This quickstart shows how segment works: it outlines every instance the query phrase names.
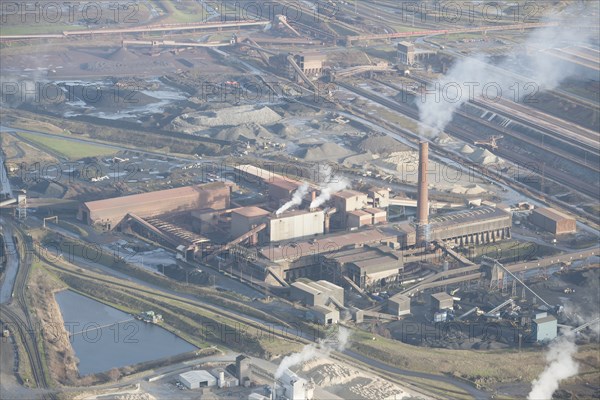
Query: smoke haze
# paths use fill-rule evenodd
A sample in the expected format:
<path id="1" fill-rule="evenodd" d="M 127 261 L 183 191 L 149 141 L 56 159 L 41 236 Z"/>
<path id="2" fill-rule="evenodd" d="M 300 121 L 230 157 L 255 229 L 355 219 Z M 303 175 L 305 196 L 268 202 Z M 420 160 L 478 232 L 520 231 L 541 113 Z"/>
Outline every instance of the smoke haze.
<path id="1" fill-rule="evenodd" d="M 350 186 L 350 182 L 346 178 L 340 177 L 332 173 L 332 168 L 326 165 L 322 169 L 318 181 L 323 183 L 320 190 L 319 196 L 312 201 L 309 208 L 315 208 L 320 206 L 330 199 L 332 194 L 338 192 L 347 188 Z"/>
<path id="2" fill-rule="evenodd" d="M 473 97 L 494 102 L 502 98 L 519 102 L 529 95 L 534 99 L 539 92 L 555 89 L 562 81 L 576 73 L 576 67 L 570 63 L 557 62 L 556 58 L 549 55 L 546 51 L 559 47 L 564 47 L 569 44 L 588 45 L 597 33 L 592 29 L 582 30 L 573 25 L 573 17 L 577 14 L 577 25 L 581 26 L 598 24 L 591 17 L 572 6 L 560 13 L 555 13 L 547 18 L 545 22 L 557 22 L 556 26 L 542 27 L 531 32 L 520 51 L 515 51 L 497 68 L 489 64 L 485 56 L 479 55 L 461 58 L 451 67 L 447 74 L 440 78 L 433 87 L 428 87 L 428 92 L 416 100 L 420 115 L 419 135 L 432 138 L 442 133 L 452 118 L 454 112 L 463 104 Z M 520 77 L 509 76 L 498 69 L 506 69 Z M 530 53 L 530 57 L 523 57 L 523 51 Z M 520 60 L 517 66 L 511 60 Z M 564 29 L 568 22 L 570 29 Z"/>
<path id="3" fill-rule="evenodd" d="M 577 350 L 572 333 L 568 333 L 560 337 L 550 344 L 546 356 L 547 364 L 545 370 L 541 373 L 539 377 L 532 382 L 532 389 L 528 396 L 528 400 L 532 400 L 551 399 L 553 394 L 558 388 L 561 381 L 577 374 L 579 369 L 579 365 L 573 357 Z"/>
<path id="4" fill-rule="evenodd" d="M 286 203 L 282 206 L 276 211 L 276 216 L 286 211 L 292 207 L 296 206 L 301 204 L 304 197 L 308 192 L 308 183 L 303 183 L 294 193 L 291 200 Z"/>
<path id="5" fill-rule="evenodd" d="M 333 346 L 325 340 L 320 340 L 316 345 L 313 343 L 307 345 L 298 353 L 294 353 L 283 358 L 275 373 L 275 379 L 279 379 L 285 371 L 295 366 L 311 360 L 318 357 L 327 357 L 333 349 L 334 350 L 343 351 L 347 345 L 350 335 L 350 331 L 344 327 L 340 326 L 335 339 L 335 346 Z"/>

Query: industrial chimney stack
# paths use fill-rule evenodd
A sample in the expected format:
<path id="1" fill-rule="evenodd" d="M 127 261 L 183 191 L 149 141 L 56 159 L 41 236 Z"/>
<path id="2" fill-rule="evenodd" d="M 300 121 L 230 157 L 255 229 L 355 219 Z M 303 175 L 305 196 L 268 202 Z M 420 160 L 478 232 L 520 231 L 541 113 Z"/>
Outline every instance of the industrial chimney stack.
<path id="1" fill-rule="evenodd" d="M 429 211 L 428 188 L 427 178 L 428 166 L 428 142 L 422 141 L 419 145 L 419 158 L 418 181 L 417 221 L 416 219 L 417 226 L 416 239 L 417 245 L 421 245 L 429 240 L 428 235 L 428 219 Z"/>

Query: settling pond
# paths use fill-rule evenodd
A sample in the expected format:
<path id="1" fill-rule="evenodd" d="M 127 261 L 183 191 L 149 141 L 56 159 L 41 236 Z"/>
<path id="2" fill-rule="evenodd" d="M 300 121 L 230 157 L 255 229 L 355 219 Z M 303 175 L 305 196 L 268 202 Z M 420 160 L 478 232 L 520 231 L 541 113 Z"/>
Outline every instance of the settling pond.
<path id="1" fill-rule="evenodd" d="M 74 292 L 67 290 L 55 294 L 56 301 L 59 305 L 66 329 L 71 337 L 71 343 L 79 362 L 78 367 L 80 376 L 107 371 L 113 368 L 126 366 L 176 355 L 196 350 L 196 347 L 161 327 L 135 319 L 131 315 Z"/>

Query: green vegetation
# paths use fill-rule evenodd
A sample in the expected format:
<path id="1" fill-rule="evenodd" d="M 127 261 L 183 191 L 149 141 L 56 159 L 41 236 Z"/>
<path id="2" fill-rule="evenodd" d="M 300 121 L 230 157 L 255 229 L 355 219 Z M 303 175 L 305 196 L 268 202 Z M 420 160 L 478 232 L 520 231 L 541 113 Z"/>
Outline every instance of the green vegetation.
<path id="1" fill-rule="evenodd" d="M 39 23 L 24 24 L 21 23 L 13 25 L 2 25 L 2 35 L 20 35 L 43 34 L 59 34 L 65 31 L 83 30 L 86 27 L 80 26 L 75 25 L 47 23 L 45 24 Z"/>
<path id="2" fill-rule="evenodd" d="M 18 135 L 24 139 L 33 143 L 38 147 L 52 153 L 56 153 L 64 157 L 74 160 L 80 159 L 86 157 L 93 157 L 109 155 L 117 153 L 116 149 L 111 148 L 100 145 L 93 145 L 69 140 L 57 137 L 43 136 L 35 134 L 19 132 Z"/>
<path id="3" fill-rule="evenodd" d="M 167 16 L 164 20 L 165 22 L 174 23 L 182 23 L 205 22 L 207 17 L 206 13 L 198 3 L 189 1 L 185 2 L 175 2 L 171 0 L 163 0 L 159 1 L 154 1 L 166 12 Z"/>

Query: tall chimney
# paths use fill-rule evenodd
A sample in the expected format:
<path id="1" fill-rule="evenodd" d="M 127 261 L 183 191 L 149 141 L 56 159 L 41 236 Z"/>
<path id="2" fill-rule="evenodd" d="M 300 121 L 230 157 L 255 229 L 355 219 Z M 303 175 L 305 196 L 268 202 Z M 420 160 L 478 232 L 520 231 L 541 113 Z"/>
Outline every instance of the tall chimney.
<path id="1" fill-rule="evenodd" d="M 419 145 L 419 158 L 418 181 L 417 219 L 417 238 L 416 236 L 417 245 L 420 245 L 428 240 L 428 234 L 427 230 L 429 209 L 427 174 L 428 168 L 428 142 L 422 141 Z"/>

